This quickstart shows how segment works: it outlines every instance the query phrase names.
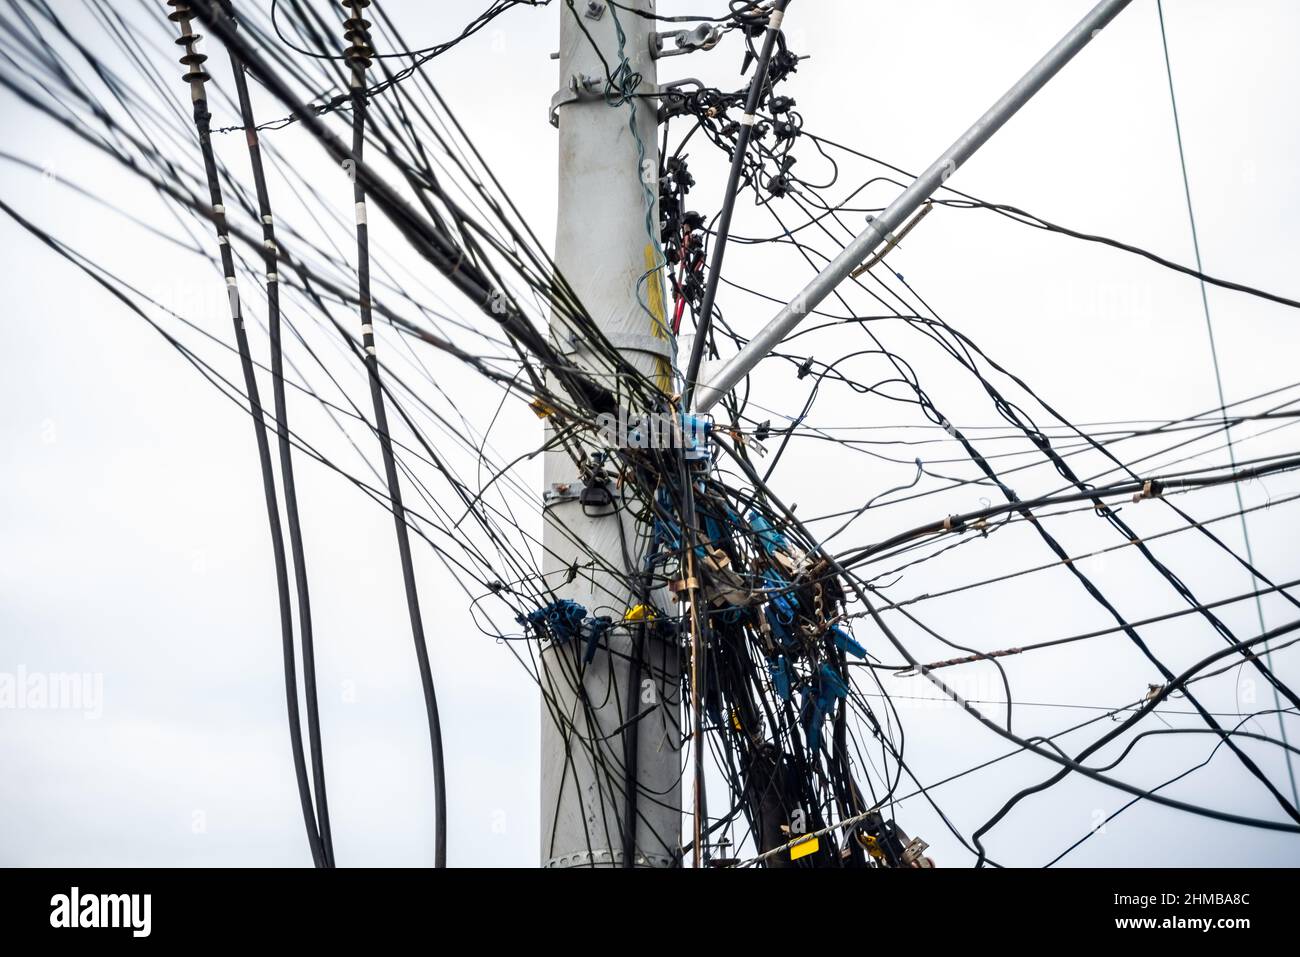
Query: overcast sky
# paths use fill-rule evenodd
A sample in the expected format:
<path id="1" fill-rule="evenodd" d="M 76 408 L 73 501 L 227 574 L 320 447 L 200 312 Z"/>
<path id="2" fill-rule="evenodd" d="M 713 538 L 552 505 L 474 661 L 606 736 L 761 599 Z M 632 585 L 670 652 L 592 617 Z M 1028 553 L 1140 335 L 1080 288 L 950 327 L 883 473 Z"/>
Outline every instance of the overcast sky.
<path id="1" fill-rule="evenodd" d="M 0 374 L 0 673 L 89 673 L 103 690 L 94 710 L 0 709 L 0 863 L 12 865 L 309 864 L 286 739 L 277 611 L 256 456 L 247 421 L 146 324 L 7 218 L 0 218 L 10 319 Z M 941 315 L 1075 422 L 1175 418 L 1218 405 L 1198 284 L 1136 257 L 1017 226 L 988 212 L 938 209 L 890 261 Z M 298 470 L 313 594 L 333 836 L 340 865 L 431 863 L 432 799 L 425 728 L 389 516 L 327 470 L 304 463 Z M 870 0 L 794 0 L 786 24 L 792 47 L 810 56 L 787 86 L 811 131 L 915 171 L 927 165 L 1087 10 L 1088 0 L 878 3 Z M 950 181 L 956 188 L 1191 263 L 1193 255 L 1154 0 L 1138 0 Z M 1285 0 L 1170 0 L 1165 14 L 1205 271 L 1300 299 L 1296 245 L 1300 7 Z M 531 866 L 538 860 L 538 693 L 511 654 L 474 627 L 464 593 L 425 549 L 416 556 L 448 753 L 449 863 Z M 4 199 L 72 245 L 163 298 L 184 304 L 204 327 L 229 341 L 221 284 L 206 264 L 68 192 L 64 179 L 88 185 L 170 233 L 180 228 L 153 196 L 4 93 L 5 147 L 51 172 L 0 167 Z M 555 133 L 547 121 L 560 7 L 518 9 L 425 68 L 542 238 L 554 234 Z M 1120 635 L 1007 664 L 1020 701 L 1015 731 L 1047 734 L 1097 713 L 1060 706 L 1114 706 L 1140 697 L 1156 674 Z M 1066 859 L 1070 864 L 1296 864 L 1300 838 L 1221 825 L 1164 808 L 1138 806 Z M 1054 573 L 924 605 L 931 627 L 980 648 L 1004 647 L 1106 626 L 1106 617 L 1066 575 Z M 1229 402 L 1293 383 L 1300 340 L 1295 311 L 1229 291 L 1208 291 Z M 1025 803 L 985 841 L 998 861 L 1042 865 L 1128 798 L 1074 779 Z M 808 441 L 777 470 L 773 488 L 808 514 L 852 507 L 911 478 L 913 470 Z M 958 711 L 900 697 L 911 767 L 932 782 L 1010 749 Z M 1012 532 L 908 576 L 888 593 L 897 600 L 1052 558 L 1032 535 Z M 960 426 L 996 423 L 969 377 L 913 331 L 888 326 L 881 333 Z M 1020 788 L 1056 769 L 1022 756 L 934 791 L 952 821 L 969 833 Z M 1277 804 L 1226 754 L 1167 793 L 1244 814 L 1277 818 Z M 1204 600 L 1248 591 L 1246 572 L 1186 534 L 1156 549 Z M 792 253 L 733 245 L 727 277 L 778 298 L 792 296 L 811 275 Z M 1095 568 L 1130 619 L 1177 609 L 1177 596 L 1125 554 Z M 1255 560 L 1278 582 L 1299 577 L 1295 505 L 1251 516 Z M 451 37 L 484 2 L 389 2 L 385 5 L 415 46 Z M 1149 786 L 1203 759 L 1212 747 L 1204 735 L 1142 745 L 1123 776 Z M 844 395 L 817 405 L 815 423 L 839 426 L 921 424 L 911 410 Z M 684 75 L 735 88 L 740 55 L 733 39 L 715 51 L 662 61 L 661 83 Z M 436 355 L 426 358 L 461 410 L 480 428 L 491 418 L 498 394 Z M 970 863 L 929 806 L 917 798 L 899 805 L 898 823 L 929 841 L 940 866 Z M 1152 630 L 1161 655 L 1185 665 L 1222 646 L 1199 618 Z M 867 543 L 937 516 L 926 502 L 867 516 L 839 546 Z M 1234 672 L 1203 695 L 1211 709 L 1231 714 L 1271 706 L 1264 690 Z M 755 378 L 763 406 L 793 415 L 807 395 L 790 368 L 775 365 Z M 276 144 L 315 170 L 342 210 L 351 204 L 345 182 L 294 128 Z M 775 309 L 763 300 L 724 288 L 720 304 L 739 331 L 754 331 Z M 695 209 L 716 210 L 725 169 L 695 146 Z M 541 427 L 521 408 L 495 434 L 506 451 L 537 444 Z M 1113 544 L 1115 536 L 1071 518 L 1060 526 L 1072 552 Z M 1236 508 L 1228 489 L 1188 496 L 1184 506 L 1201 519 Z M 1244 487 L 1247 507 L 1298 492 L 1286 475 Z M 839 331 L 804 343 L 824 359 L 864 346 Z M 1285 430 L 1241 444 L 1239 459 L 1295 447 Z M 1145 504 L 1126 511 L 1144 535 L 1170 526 L 1170 515 Z M 1275 746 L 1244 746 L 1286 791 L 1286 771 Z M 842 197 L 880 169 L 846 162 L 832 196 Z M 740 235 L 771 235 L 767 214 L 742 208 L 734 226 Z M 1259 632 L 1248 602 L 1223 612 L 1241 637 Z M 1279 652 L 1278 674 L 1300 686 L 1300 650 Z M 971 672 L 968 697 L 996 696 L 993 672 Z M 805 142 L 799 172 L 817 181 L 827 166 Z M 189 99 L 171 60 L 158 64 L 178 105 Z M 923 679 L 887 679 L 898 696 L 932 694 Z M 983 490 L 945 499 L 946 512 L 979 507 Z M 1270 626 L 1295 617 L 1275 596 L 1264 604 Z M 956 456 L 951 447 L 894 450 L 899 458 Z M 878 182 L 861 205 L 885 205 L 898 188 Z M 662 0 L 661 13 L 682 13 L 723 5 Z M 528 463 L 517 474 L 540 491 L 540 466 Z M 1018 489 L 1043 492 L 1057 485 L 1043 474 Z M 68 17 L 95 38 L 89 20 L 67 3 Z M 1222 522 L 1218 533 L 1239 548 L 1239 527 Z M 951 655 L 904 630 L 933 659 Z M 404 252 L 394 266 L 426 273 L 420 262 Z M 244 171 L 235 137 L 223 159 Z M 858 638 L 889 657 L 866 624 Z M 1187 464 L 1221 465 L 1221 451 Z"/>

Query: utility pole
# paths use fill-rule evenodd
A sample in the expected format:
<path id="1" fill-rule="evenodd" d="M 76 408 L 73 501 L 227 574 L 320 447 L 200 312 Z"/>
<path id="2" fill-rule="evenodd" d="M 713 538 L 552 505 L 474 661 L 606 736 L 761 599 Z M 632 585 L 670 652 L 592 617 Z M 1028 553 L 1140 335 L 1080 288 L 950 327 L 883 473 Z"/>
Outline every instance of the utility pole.
<path id="1" fill-rule="evenodd" d="M 665 867 L 677 864 L 681 838 L 680 658 L 676 642 L 660 638 L 643 621 L 644 594 L 626 584 L 624 573 L 641 571 L 647 543 L 613 481 L 606 486 L 613 502 L 594 506 L 579 499 L 585 484 L 569 451 L 559 444 L 545 452 L 543 566 L 547 586 L 558 599 L 580 603 L 589 617 L 610 616 L 613 624 L 588 664 L 582 641 L 546 644 L 541 653 L 541 864 L 545 867 Z M 670 389 L 673 356 L 666 328 L 658 242 L 658 100 L 638 96 L 617 104 L 606 97 L 609 66 L 618 84 L 639 73 L 638 93 L 657 93 L 657 70 L 651 51 L 655 22 L 632 11 L 654 13 L 655 0 L 624 0 L 617 9 L 599 0 L 560 0 L 559 89 L 551 103 L 551 116 L 559 131 L 559 180 L 555 265 L 604 335 L 627 362 L 663 388 Z M 626 395 L 560 316 L 552 316 L 551 334 L 555 345 L 616 395 Z M 556 438 L 548 419 L 547 439 Z M 597 449 L 585 438 L 588 454 Z"/>

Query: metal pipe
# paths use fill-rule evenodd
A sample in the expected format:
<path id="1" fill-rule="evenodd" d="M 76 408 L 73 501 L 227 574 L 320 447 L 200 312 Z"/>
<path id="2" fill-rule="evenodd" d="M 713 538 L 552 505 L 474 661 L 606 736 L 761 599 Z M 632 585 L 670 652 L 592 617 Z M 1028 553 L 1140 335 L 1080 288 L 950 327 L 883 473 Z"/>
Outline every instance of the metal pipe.
<path id="1" fill-rule="evenodd" d="M 695 410 L 706 412 L 739 382 L 882 243 L 963 164 L 1101 30 L 1129 4 L 1130 0 L 1102 0 L 890 205 L 788 304 L 707 382 L 696 389 Z"/>
<path id="2" fill-rule="evenodd" d="M 727 245 L 737 196 L 757 113 L 767 87 L 769 66 L 790 0 L 778 0 L 769 15 L 762 46 L 748 91 L 733 153 L 730 171 L 716 230 L 706 282 L 685 379 L 683 395 L 685 408 L 689 408 L 691 396 L 695 389 L 708 338 L 721 268 Z"/>

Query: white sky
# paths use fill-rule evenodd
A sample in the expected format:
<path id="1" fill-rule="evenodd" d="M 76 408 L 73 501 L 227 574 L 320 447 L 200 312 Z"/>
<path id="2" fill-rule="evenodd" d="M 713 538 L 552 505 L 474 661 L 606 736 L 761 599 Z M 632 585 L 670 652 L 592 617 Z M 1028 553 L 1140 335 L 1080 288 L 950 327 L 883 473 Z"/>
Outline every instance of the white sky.
<path id="1" fill-rule="evenodd" d="M 10 346 L 0 360 L 0 670 L 102 674 L 102 717 L 68 711 L 0 710 L 0 864 L 308 864 L 285 730 L 277 612 L 255 451 L 246 420 L 138 318 L 4 217 Z M 1217 405 L 1198 284 L 1132 256 L 1019 227 L 986 212 L 938 209 L 889 260 L 940 314 L 1074 421 L 1176 418 Z M 298 471 L 312 582 L 331 812 L 340 864 L 429 864 L 433 845 L 426 735 L 389 517 L 336 477 L 304 461 Z M 1082 15 L 1088 3 L 795 0 L 786 22 L 793 48 L 811 55 L 783 92 L 797 98 L 807 129 L 915 171 L 925 166 Z M 1192 254 L 1154 0 L 1138 0 L 951 180 L 956 188 L 1191 263 Z M 1300 10 L 1293 2 L 1172 0 L 1165 10 L 1205 271 L 1295 298 L 1300 128 L 1293 122 Z M 537 862 L 537 693 L 510 654 L 472 626 L 463 593 L 424 549 L 417 561 L 448 752 L 450 863 L 530 866 Z M 177 228 L 155 199 L 6 94 L 0 96 L 8 149 L 51 170 L 54 178 L 3 165 L 3 198 L 68 242 L 230 338 L 219 281 L 202 263 L 68 193 L 56 178 L 80 181 L 163 228 Z M 560 4 L 516 10 L 427 69 L 540 236 L 554 234 L 555 133 L 546 121 Z M 1071 864 L 1296 864 L 1300 841 L 1142 805 L 1127 812 L 1067 859 Z M 921 606 L 929 625 L 963 643 L 1002 648 L 1109 624 L 1076 583 L 1054 573 Z M 1209 293 L 1229 402 L 1294 382 L 1300 332 L 1293 310 L 1214 288 Z M 1120 636 L 1006 664 L 1020 701 L 1113 706 L 1139 697 L 1155 674 Z M 1128 797 L 1074 780 L 1026 802 L 985 841 L 1004 863 L 1043 864 Z M 787 456 L 773 487 L 807 515 L 855 506 L 912 474 L 810 441 Z M 901 701 L 911 767 L 930 782 L 1009 749 L 958 711 Z M 889 326 L 879 330 L 958 425 L 993 425 L 995 416 L 964 373 L 913 332 Z M 1013 531 L 905 579 L 889 595 L 903 598 L 1052 558 L 1036 538 Z M 979 826 L 1013 792 L 1056 767 L 1023 756 L 934 792 L 964 832 Z M 1170 795 L 1273 819 L 1280 810 L 1224 752 Z M 1204 600 L 1248 591 L 1247 574 L 1185 534 L 1157 550 Z M 792 254 L 732 245 L 726 275 L 775 296 L 792 296 L 810 275 Z M 1095 570 L 1130 619 L 1177 609 L 1178 597 L 1124 555 Z M 1257 564 L 1279 582 L 1297 577 L 1295 511 L 1283 505 L 1250 521 Z M 386 4 L 414 45 L 450 37 L 484 2 L 409 3 Z M 1152 785 L 1209 753 L 1207 736 L 1144 743 L 1122 776 Z M 905 408 L 838 393 L 815 407 L 819 425 L 891 425 L 921 421 Z M 661 82 L 688 75 L 733 88 L 740 54 L 733 40 L 715 52 L 662 61 Z M 1161 654 L 1184 665 L 1221 646 L 1202 621 L 1189 618 L 1151 632 Z M 497 395 L 438 356 L 424 357 L 468 418 L 485 425 Z M 941 866 L 970 861 L 927 806 L 913 798 L 897 812 L 902 828 L 929 841 Z M 841 546 L 869 542 L 944 514 L 928 499 L 865 518 Z M 314 170 L 340 210 L 351 204 L 346 182 L 297 130 L 267 135 Z M 807 395 L 787 366 L 757 376 L 764 405 L 792 415 Z M 695 208 L 712 213 L 720 199 L 723 166 L 694 144 Z M 1050 733 L 1090 713 L 1028 706 L 1016 712 L 1017 733 Z M 720 305 L 741 332 L 757 329 L 774 307 L 724 288 Z M 1214 711 L 1251 711 L 1244 673 L 1203 693 Z M 536 419 L 518 409 L 499 434 L 504 450 L 538 441 Z M 1073 552 L 1115 543 L 1086 519 L 1059 526 Z M 1231 491 L 1189 495 L 1182 504 L 1200 518 L 1233 510 Z M 1296 493 L 1294 478 L 1280 477 L 1245 487 L 1246 506 Z M 863 346 L 839 331 L 803 341 L 823 359 Z M 1170 517 L 1145 504 L 1124 512 L 1144 533 L 1170 526 Z M 1286 431 L 1240 446 L 1241 459 L 1295 446 Z M 1243 745 L 1285 790 L 1277 748 Z M 765 213 L 742 208 L 736 233 L 771 235 Z M 1223 614 L 1243 638 L 1259 630 L 1245 603 Z M 843 165 L 837 198 L 874 172 L 855 162 Z M 176 103 L 188 109 L 176 63 L 159 63 Z M 798 171 L 816 181 L 826 166 L 804 142 Z M 1278 674 L 1300 685 L 1296 649 L 1278 654 Z M 944 511 L 978 508 L 983 491 L 945 498 Z M 971 698 L 995 695 L 989 672 L 972 672 Z M 890 679 L 897 695 L 930 694 L 923 680 Z M 663 0 L 661 13 L 693 12 L 723 5 Z M 865 624 L 857 636 L 885 660 L 897 660 Z M 1276 598 L 1265 603 L 1271 626 L 1295 616 Z M 242 142 L 232 136 L 222 157 L 243 172 Z M 890 454 L 952 457 L 951 445 Z M 897 190 L 881 183 L 866 194 L 882 206 Z M 1022 495 L 1055 487 L 1040 471 Z M 437 287 L 422 264 L 405 254 L 401 262 Z M 540 488 L 540 468 L 522 468 L 522 481 Z M 1238 526 L 1223 522 L 1218 532 L 1237 547 Z"/>

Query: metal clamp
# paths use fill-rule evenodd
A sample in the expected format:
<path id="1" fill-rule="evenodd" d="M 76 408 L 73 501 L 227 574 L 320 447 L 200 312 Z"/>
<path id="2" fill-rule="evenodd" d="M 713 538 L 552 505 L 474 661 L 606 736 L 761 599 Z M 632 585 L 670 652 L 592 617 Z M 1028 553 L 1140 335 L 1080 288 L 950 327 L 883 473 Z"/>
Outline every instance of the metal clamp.
<path id="1" fill-rule="evenodd" d="M 704 88 L 702 81 L 695 78 L 685 78 L 660 85 L 658 96 L 660 100 L 660 105 L 658 119 L 660 123 L 671 117 L 682 115 L 688 112 L 688 95 L 683 88 L 692 85 L 701 90 Z"/>
<path id="2" fill-rule="evenodd" d="M 587 73 L 583 73 L 569 78 L 568 86 L 551 97 L 551 125 L 559 129 L 560 121 L 560 108 L 571 103 L 591 103 L 591 101 L 602 99 L 604 95 L 604 82 L 602 78 Z"/>
<path id="3" fill-rule="evenodd" d="M 649 37 L 650 55 L 656 59 L 685 54 L 701 50 L 712 50 L 719 42 L 723 32 L 720 27 L 702 24 L 691 29 L 651 33 Z M 664 47 L 669 39 L 675 42 L 675 48 L 670 50 Z"/>
<path id="4" fill-rule="evenodd" d="M 553 95 L 549 111 L 550 124 L 557 129 L 559 125 L 558 109 L 562 106 L 580 102 L 596 102 L 604 99 L 606 78 L 587 74 L 581 74 L 570 77 L 567 86 Z M 695 78 L 684 78 L 659 86 L 655 92 L 641 95 L 651 98 L 670 101 L 674 104 L 669 115 L 679 115 L 685 112 L 686 95 L 682 88 L 688 86 L 703 88 L 703 82 Z M 661 107 L 659 120 L 664 121 L 666 108 Z"/>
<path id="5" fill-rule="evenodd" d="M 910 867 L 925 866 L 919 862 L 923 859 L 924 851 L 929 847 L 928 843 L 918 837 L 912 839 L 904 849 L 901 856 L 901 860 L 904 865 Z"/>
<path id="6" fill-rule="evenodd" d="M 670 341 L 650 334 L 645 334 L 618 332 L 604 332 L 604 339 L 617 350 L 650 354 L 670 360 L 674 358 Z M 574 334 L 569 336 L 568 348 L 561 349 L 562 355 L 569 356 L 582 352 L 597 354 L 595 350 L 587 340 Z"/>
<path id="7" fill-rule="evenodd" d="M 543 508 L 571 501 L 575 501 L 579 499 L 581 485 L 580 481 L 553 483 L 550 489 L 543 491 Z"/>
<path id="8" fill-rule="evenodd" d="M 603 79 L 592 75 L 581 74 L 570 77 L 567 88 L 559 91 L 552 97 L 549 114 L 551 126 L 558 128 L 559 124 L 558 109 L 562 106 L 577 102 L 588 102 L 603 99 Z"/>
<path id="9" fill-rule="evenodd" d="M 897 235 L 890 233 L 883 237 L 886 241 L 884 248 L 877 252 L 868 260 L 850 273 L 850 278 L 856 278 L 882 261 L 888 253 L 898 246 L 908 234 L 933 208 L 933 201 L 928 201 L 921 209 L 904 227 Z M 874 217 L 867 216 L 868 222 L 872 221 Z"/>
<path id="10" fill-rule="evenodd" d="M 624 851 L 604 848 L 598 850 L 580 851 L 567 855 L 552 857 L 542 864 L 542 869 L 551 869 L 569 867 L 605 867 L 621 865 L 624 859 Z M 645 868 L 671 868 L 676 863 L 673 858 L 659 854 L 649 854 L 636 849 L 634 856 L 634 866 Z"/>

